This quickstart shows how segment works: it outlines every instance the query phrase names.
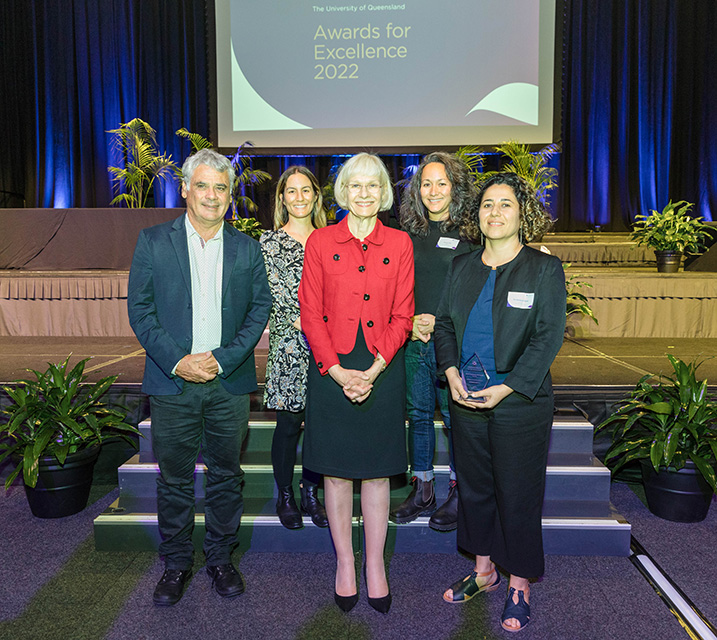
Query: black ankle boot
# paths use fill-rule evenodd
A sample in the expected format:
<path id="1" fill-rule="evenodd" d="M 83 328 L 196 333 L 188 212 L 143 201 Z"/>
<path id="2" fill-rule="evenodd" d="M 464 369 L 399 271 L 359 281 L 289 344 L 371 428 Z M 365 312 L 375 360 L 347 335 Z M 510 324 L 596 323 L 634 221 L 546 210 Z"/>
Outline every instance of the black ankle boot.
<path id="1" fill-rule="evenodd" d="M 451 480 L 449 484 L 449 492 L 446 500 L 435 512 L 429 520 L 429 526 L 433 529 L 439 531 L 451 531 L 457 528 L 458 502 L 458 492 L 456 480 Z"/>
<path id="2" fill-rule="evenodd" d="M 390 512 L 390 519 L 397 524 L 403 524 L 411 522 L 421 515 L 428 515 L 433 513 L 436 508 L 436 501 L 434 491 L 434 480 L 424 481 L 414 476 L 410 479 L 413 486 L 412 490 L 407 499 L 396 508 Z"/>
<path id="3" fill-rule="evenodd" d="M 292 487 L 278 487 L 278 497 L 276 505 L 276 512 L 283 526 L 288 529 L 298 529 L 303 527 L 303 521 L 299 510 L 296 504 Z"/>
<path id="4" fill-rule="evenodd" d="M 312 518 L 311 519 L 315 526 L 323 528 L 328 527 L 328 520 L 325 508 L 319 500 L 318 495 L 318 486 L 310 483 L 305 480 L 300 484 L 301 500 L 301 510 Z"/>

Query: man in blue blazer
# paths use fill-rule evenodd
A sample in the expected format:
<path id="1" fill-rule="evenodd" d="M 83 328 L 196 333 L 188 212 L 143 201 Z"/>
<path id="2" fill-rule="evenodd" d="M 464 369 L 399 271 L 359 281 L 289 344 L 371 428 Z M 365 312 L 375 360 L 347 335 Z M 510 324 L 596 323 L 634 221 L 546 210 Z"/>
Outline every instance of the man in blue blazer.
<path id="1" fill-rule="evenodd" d="M 182 217 L 141 231 L 129 275 L 128 307 L 130 324 L 147 355 L 142 390 L 150 396 L 153 452 L 161 470 L 157 482 L 158 521 L 162 540 L 159 549 L 166 569 L 153 594 L 156 605 L 174 605 L 181 597 L 190 576 L 193 559 L 192 533 L 195 513 L 194 470 L 200 448 L 207 468 L 205 502 L 206 534 L 204 544 L 208 573 L 217 592 L 227 598 L 243 593 L 244 583 L 231 561 L 243 509 L 240 449 L 248 427 L 249 393 L 257 388 L 253 351 L 268 321 L 271 298 L 259 244 L 223 221 L 230 202 L 234 171 L 227 158 L 208 149 L 187 158 L 182 169 L 182 193 L 188 209 Z"/>

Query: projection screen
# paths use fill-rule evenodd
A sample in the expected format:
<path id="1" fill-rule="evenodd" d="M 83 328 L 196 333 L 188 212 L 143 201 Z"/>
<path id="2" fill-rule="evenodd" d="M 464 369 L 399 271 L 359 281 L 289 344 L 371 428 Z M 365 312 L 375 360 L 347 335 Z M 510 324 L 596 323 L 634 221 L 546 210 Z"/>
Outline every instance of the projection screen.
<path id="1" fill-rule="evenodd" d="M 554 140 L 555 0 L 408 0 L 398 3 L 333 2 L 296 0 L 216 0 L 217 86 L 217 130 L 219 147 L 236 147 L 248 139 L 260 150 L 323 149 L 346 148 L 401 149 L 467 145 L 490 145 L 513 139 L 526 143 L 548 143 Z"/>

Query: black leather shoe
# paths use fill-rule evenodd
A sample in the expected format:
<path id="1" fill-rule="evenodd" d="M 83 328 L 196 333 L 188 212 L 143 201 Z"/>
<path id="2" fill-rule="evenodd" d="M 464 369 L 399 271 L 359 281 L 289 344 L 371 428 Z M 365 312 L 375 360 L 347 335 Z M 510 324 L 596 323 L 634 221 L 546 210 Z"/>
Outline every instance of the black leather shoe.
<path id="1" fill-rule="evenodd" d="M 301 510 L 312 518 L 311 519 L 315 526 L 323 528 L 328 527 L 329 524 L 325 508 L 318 499 L 318 486 L 305 481 L 300 485 L 301 497 Z"/>
<path id="2" fill-rule="evenodd" d="M 176 604 L 182 597 L 185 587 L 191 576 L 191 570 L 175 570 L 167 569 L 156 586 L 153 596 L 153 601 L 155 605 L 162 606 L 170 606 Z"/>
<path id="3" fill-rule="evenodd" d="M 389 513 L 390 520 L 398 524 L 403 524 L 412 522 L 419 516 L 432 514 L 436 508 L 436 502 L 434 490 L 434 480 L 424 481 L 414 476 L 410 479 L 413 486 L 412 490 L 407 499 L 396 508 Z"/>
<path id="4" fill-rule="evenodd" d="M 212 579 L 212 586 L 220 596 L 228 598 L 239 596 L 244 592 L 245 588 L 244 583 L 239 573 L 230 562 L 229 564 L 210 566 L 206 567 L 207 573 Z"/>
<path id="5" fill-rule="evenodd" d="M 435 512 L 429 520 L 429 526 L 435 530 L 444 532 L 453 530 L 457 528 L 458 506 L 458 490 L 456 480 L 451 480 L 449 484 L 449 492 L 446 500 Z"/>
<path id="6" fill-rule="evenodd" d="M 282 525 L 288 529 L 299 529 L 303 527 L 303 521 L 299 510 L 296 504 L 292 486 L 287 487 L 279 487 L 278 492 L 278 497 L 276 505 L 276 512 Z"/>

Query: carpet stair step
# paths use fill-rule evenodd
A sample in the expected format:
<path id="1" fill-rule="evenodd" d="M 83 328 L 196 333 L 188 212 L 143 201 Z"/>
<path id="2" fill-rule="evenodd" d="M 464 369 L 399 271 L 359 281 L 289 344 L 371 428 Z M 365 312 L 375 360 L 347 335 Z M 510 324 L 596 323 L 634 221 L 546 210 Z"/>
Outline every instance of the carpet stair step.
<path id="1" fill-rule="evenodd" d="M 275 501 L 262 498 L 245 498 L 239 536 L 240 548 L 245 551 L 250 549 L 256 552 L 307 552 L 311 553 L 332 552 L 333 548 L 328 528 L 315 527 L 308 516 L 303 516 L 304 528 L 299 530 L 288 530 L 282 526 L 274 510 Z M 132 498 L 120 497 L 94 520 L 95 548 L 100 551 L 156 551 L 161 540 L 158 526 L 155 497 Z M 196 505 L 195 524 L 193 538 L 196 550 L 201 552 L 205 531 L 204 501 L 198 500 Z M 354 516 L 352 524 L 354 547 L 360 545 L 360 519 Z"/>

